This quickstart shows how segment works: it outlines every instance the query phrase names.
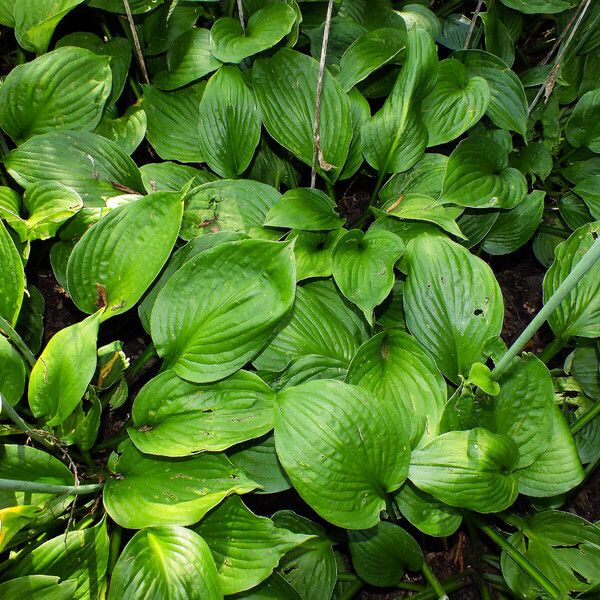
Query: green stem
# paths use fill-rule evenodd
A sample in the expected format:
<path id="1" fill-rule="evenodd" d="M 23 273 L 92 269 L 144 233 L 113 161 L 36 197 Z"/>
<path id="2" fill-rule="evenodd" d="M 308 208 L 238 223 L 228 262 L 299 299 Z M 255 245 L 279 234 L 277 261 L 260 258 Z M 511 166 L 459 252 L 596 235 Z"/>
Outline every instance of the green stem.
<path id="1" fill-rule="evenodd" d="M 425 559 L 422 568 L 422 572 L 426 581 L 431 587 L 435 593 L 438 600 L 448 600 L 448 597 L 444 589 L 439 581 L 431 569 L 431 568 Z"/>
<path id="2" fill-rule="evenodd" d="M 126 424 L 123 429 L 115 436 L 101 442 L 95 445 L 92 450 L 94 452 L 116 446 L 128 438 L 127 429 L 126 430 L 127 424 Z"/>
<path id="3" fill-rule="evenodd" d="M 497 380 L 501 377 L 513 360 L 521 351 L 541 326 L 579 282 L 590 270 L 600 258 L 600 238 L 597 238 L 585 254 L 544 305 L 540 311 L 534 318 L 497 364 L 492 372 L 492 378 Z"/>
<path id="4" fill-rule="evenodd" d="M 546 364 L 561 350 L 567 345 L 568 339 L 560 336 L 547 345 L 539 355 L 538 358 Z"/>
<path id="5" fill-rule="evenodd" d="M 350 600 L 361 590 L 363 586 L 363 581 L 357 580 L 354 584 L 347 589 L 345 591 L 339 598 L 339 600 Z"/>
<path id="6" fill-rule="evenodd" d="M 21 337 L 16 331 L 4 318 L 0 317 L 0 333 L 4 334 L 7 339 L 13 343 L 21 353 L 27 361 L 30 367 L 34 366 L 36 359 L 32 351 L 28 347 Z"/>
<path id="7" fill-rule="evenodd" d="M 560 593 L 557 587 L 530 561 L 514 546 L 498 533 L 490 526 L 476 517 L 471 517 L 479 529 L 484 533 L 493 541 L 519 566 L 553 599 L 560 600 Z"/>
<path id="8" fill-rule="evenodd" d="M 469 582 L 465 580 L 459 579 L 455 579 L 452 581 L 444 582 L 444 587 L 447 592 L 454 592 L 459 590 L 465 587 Z M 434 590 L 425 590 L 410 597 L 410 600 L 437 600 L 439 597 Z"/>
<path id="9" fill-rule="evenodd" d="M 122 528 L 115 524 L 114 528 L 111 533 L 110 540 L 108 566 L 107 573 L 112 574 L 113 570 L 118 559 L 120 553 L 122 534 Z"/>
<path id="10" fill-rule="evenodd" d="M 82 495 L 93 494 L 103 489 L 103 484 L 96 484 L 72 486 L 41 483 L 27 481 L 7 479 L 0 479 L 0 491 L 16 491 L 36 493 Z"/>
<path id="11" fill-rule="evenodd" d="M 45 438 L 34 431 L 31 428 L 18 414 L 12 406 L 8 402 L 0 392 L 0 415 L 5 414 L 18 428 L 32 439 L 50 449 L 54 449 L 54 445 Z"/>
<path id="12" fill-rule="evenodd" d="M 552 226 L 544 225 L 540 225 L 537 231 L 543 233 L 565 239 L 568 237 L 568 232 L 560 228 Z"/>
<path id="13" fill-rule="evenodd" d="M 594 419 L 600 414 L 600 400 L 595 402 L 593 406 L 585 412 L 572 424 L 570 428 L 572 435 L 576 434 L 580 431 Z"/>
<path id="14" fill-rule="evenodd" d="M 328 194 L 335 204 L 337 202 L 336 199 L 335 191 L 334 186 L 327 178 L 324 178 L 325 185 L 327 189 Z"/>
<path id="15" fill-rule="evenodd" d="M 413 583 L 407 582 L 401 582 L 395 585 L 395 587 L 399 589 L 410 591 L 420 592 L 426 590 L 426 587 L 420 584 Z"/>
<path id="16" fill-rule="evenodd" d="M 156 356 L 156 353 L 153 344 L 150 343 L 143 351 L 141 354 L 133 363 L 129 368 L 127 372 L 127 378 L 130 383 L 135 380 L 136 377 L 139 373 L 146 365 L 150 360 Z"/>
<path id="17" fill-rule="evenodd" d="M 369 201 L 362 214 L 353 227 L 359 228 L 367 221 L 370 215 L 370 209 L 373 204 L 376 200 L 384 179 L 386 175 L 385 171 L 380 171 L 378 174 L 377 180 Z"/>

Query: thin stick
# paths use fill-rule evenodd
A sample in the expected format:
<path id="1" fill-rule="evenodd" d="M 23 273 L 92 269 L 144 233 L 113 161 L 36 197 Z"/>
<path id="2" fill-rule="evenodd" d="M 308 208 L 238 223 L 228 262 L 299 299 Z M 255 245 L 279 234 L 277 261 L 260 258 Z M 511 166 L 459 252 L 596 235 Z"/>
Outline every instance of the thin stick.
<path id="1" fill-rule="evenodd" d="M 600 258 L 600 238 L 597 238 L 581 259 L 548 300 L 539 312 L 522 333 L 498 362 L 492 372 L 492 378 L 496 380 L 500 378 L 512 361 L 519 353 L 547 319 L 579 282 L 590 270 Z"/>
<path id="2" fill-rule="evenodd" d="M 481 10 L 483 4 L 483 0 L 479 0 L 470 23 L 468 31 L 465 40 L 463 49 L 467 50 L 469 46 L 475 27 L 476 22 Z"/>
<path id="3" fill-rule="evenodd" d="M 246 31 L 245 26 L 245 21 L 242 0 L 237 0 L 237 4 L 240 23 L 242 28 L 244 35 Z"/>
<path id="4" fill-rule="evenodd" d="M 528 111 L 529 115 L 533 110 L 544 93 L 547 101 L 553 90 L 555 82 L 561 62 L 591 3 L 591 0 L 583 0 L 576 13 L 576 17 L 571 20 L 561 35 L 564 35 L 571 25 L 570 32 L 559 52 L 552 68 L 529 107 Z M 554 51 L 554 47 L 559 43 L 561 38 L 559 37 L 550 51 L 548 56 L 543 64 L 545 64 L 549 56 Z"/>
<path id="5" fill-rule="evenodd" d="M 129 4 L 129 0 L 123 0 L 123 2 L 135 47 L 137 57 L 141 71 L 144 83 L 150 84 L 150 82 L 143 55 L 139 39 Z"/>
<path id="6" fill-rule="evenodd" d="M 449 600 L 448 596 L 445 591 L 441 584 L 431 569 L 431 568 L 426 560 L 423 560 L 422 571 L 424 577 L 427 582 L 431 587 L 437 596 L 438 600 Z"/>
<path id="7" fill-rule="evenodd" d="M 316 102 L 314 119 L 313 124 L 313 149 L 311 179 L 311 188 L 316 187 L 316 169 L 319 158 L 320 150 L 320 135 L 319 131 L 320 125 L 321 103 L 322 91 L 325 69 L 328 43 L 332 17 L 333 5 L 333 0 L 329 0 L 323 36 L 316 93 Z"/>
<path id="8" fill-rule="evenodd" d="M 588 424 L 600 414 L 600 401 L 596 401 L 594 405 L 580 416 L 571 426 L 570 429 L 573 436 L 580 431 Z"/>

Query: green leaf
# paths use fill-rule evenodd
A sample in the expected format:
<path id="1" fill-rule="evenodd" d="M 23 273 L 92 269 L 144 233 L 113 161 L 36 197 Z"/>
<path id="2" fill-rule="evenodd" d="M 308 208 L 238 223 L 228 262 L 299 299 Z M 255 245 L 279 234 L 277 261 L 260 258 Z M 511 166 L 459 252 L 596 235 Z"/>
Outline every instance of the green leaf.
<path id="1" fill-rule="evenodd" d="M 492 255 L 502 255 L 514 252 L 525 244 L 533 235 L 542 221 L 545 191 L 535 190 L 529 194 L 515 207 L 508 211 L 501 211 L 482 243 L 483 250 Z"/>
<path id="2" fill-rule="evenodd" d="M 13 444 L 1 444 L 0 449 L 0 470 L 3 479 L 14 480 L 24 480 L 32 482 L 59 485 L 74 485 L 74 477 L 69 468 L 52 455 L 30 446 Z M 0 491 L 0 508 L 4 508 L 25 505 L 41 506 L 48 500 L 53 498 L 53 494 L 10 491 Z"/>
<path id="3" fill-rule="evenodd" d="M 419 545 L 414 538 L 401 527 L 389 522 L 381 522 L 371 529 L 348 532 L 350 550 L 352 558 L 352 563 L 358 575 L 369 584 L 379 587 L 394 587 L 403 579 L 405 568 L 415 571 L 420 571 L 424 559 Z"/>
<path id="4" fill-rule="evenodd" d="M 366 33 L 350 45 L 343 55 L 340 62 L 340 71 L 337 78 L 345 92 L 349 92 L 357 83 L 362 81 L 379 68 L 393 60 L 406 45 L 406 34 L 402 29 L 382 28 Z"/>
<path id="5" fill-rule="evenodd" d="M 23 394 L 25 386 L 26 370 L 25 364 L 21 355 L 2 334 L 0 336 L 0 392 L 5 400 L 11 405 L 17 404 L 21 398 Z"/>
<path id="6" fill-rule="evenodd" d="M 149 193 L 160 191 L 181 191 L 190 183 L 193 187 L 218 179 L 215 175 L 207 171 L 189 166 L 171 162 L 163 162 L 161 163 L 149 163 L 141 167 L 140 170 L 145 190 Z"/>
<path id="7" fill-rule="evenodd" d="M 353 529 L 363 529 L 379 523 L 379 512 L 385 508 L 386 494 L 400 487 L 406 476 L 408 463 L 409 443 L 401 413 L 393 398 L 376 398 L 366 390 L 337 381 L 322 380 L 307 383 L 278 392 L 275 417 L 275 437 L 277 453 L 293 485 L 304 500 L 322 517 L 337 526 Z"/>
<path id="8" fill-rule="evenodd" d="M 346 381 L 351 384 L 359 386 L 369 391 L 379 399 L 384 398 L 393 400 L 401 412 L 403 421 L 409 428 L 411 444 L 414 448 L 424 435 L 435 436 L 439 431 L 439 423 L 446 400 L 446 384 L 438 370 L 432 357 L 410 336 L 400 330 L 378 333 L 359 348 L 350 365 Z"/>
<path id="9" fill-rule="evenodd" d="M 0 288 L 0 316 L 12 323 L 16 323 L 22 304 L 25 287 L 25 278 L 22 260 L 13 241 L 3 222 L 0 219 L 0 273 L 2 273 L 2 285 Z"/>
<path id="10" fill-rule="evenodd" d="M 84 0 L 35 0 L 34 4 L 30 2 L 16 1 L 14 7 L 15 35 L 20 45 L 27 50 L 41 54 L 46 51 L 55 29 L 64 16 Z"/>
<path id="11" fill-rule="evenodd" d="M 147 600 L 161 600 L 167 598 L 171 600 L 222 600 L 223 596 L 219 582 L 216 568 L 207 544 L 199 535 L 188 529 L 177 526 L 147 528 L 136 533 L 127 544 L 117 561 L 112 574 L 108 600 L 120 600 L 124 598 L 142 597 Z"/>
<path id="12" fill-rule="evenodd" d="M 106 307 L 102 320 L 127 311 L 135 305 L 158 274 L 167 260 L 177 238 L 183 210 L 180 194 L 171 192 L 157 192 L 116 208 L 89 229 L 75 246 L 70 256 L 67 269 L 67 279 L 69 292 L 74 302 L 83 312 L 92 313 L 99 307 Z"/>
<path id="13" fill-rule="evenodd" d="M 348 96 L 350 103 L 350 107 L 352 126 L 352 138 L 346 162 L 340 176 L 340 180 L 345 180 L 351 178 L 358 170 L 361 166 L 364 160 L 362 149 L 361 134 L 361 130 L 362 126 L 371 115 L 371 109 L 369 103 L 361 93 L 355 87 L 348 92 Z"/>
<path id="14" fill-rule="evenodd" d="M 245 171 L 250 163 L 260 138 L 261 122 L 252 92 L 244 82 L 241 71 L 236 66 L 223 66 L 208 80 L 200 105 L 199 138 L 200 150 L 210 168 L 221 176 L 235 178 Z"/>
<path id="15" fill-rule="evenodd" d="M 574 0 L 501 0 L 504 5 L 508 7 L 519 11 L 526 14 L 551 13 L 549 14 L 559 13 L 571 8 L 578 3 Z"/>
<path id="16" fill-rule="evenodd" d="M 277 457 L 275 449 L 274 435 L 272 433 L 258 442 L 254 441 L 237 446 L 235 450 L 229 454 L 229 458 L 233 464 L 239 467 L 254 481 L 261 485 L 261 489 L 255 490 L 255 494 L 269 494 L 284 491 L 291 488 L 291 484 Z"/>
<path id="17" fill-rule="evenodd" d="M 185 459 L 149 457 L 139 452 L 131 442 L 125 442 L 109 458 L 108 467 L 112 475 L 107 481 L 104 488 L 104 507 L 115 522 L 124 527 L 137 529 L 162 525 L 191 525 L 198 521 L 225 498 L 233 493 L 244 494 L 258 487 L 256 483 L 248 479 L 243 471 L 235 466 L 221 453 L 207 453 Z"/>
<path id="18" fill-rule="evenodd" d="M 333 276 L 342 293 L 361 309 L 369 323 L 373 324 L 373 311 L 375 307 L 382 303 L 391 291 L 394 281 L 394 265 L 404 250 L 404 245 L 400 238 L 391 232 L 380 230 L 369 231 L 365 234 L 361 230 L 355 229 L 345 233 L 339 240 L 333 251 L 332 260 L 332 266 Z"/>
<path id="19" fill-rule="evenodd" d="M 206 83 L 201 82 L 176 91 L 166 93 L 153 86 L 144 86 L 144 93 L 140 104 L 147 116 L 147 139 L 162 160 L 176 160 L 188 163 L 199 163 L 205 161 L 200 148 L 201 140 L 201 128 L 200 107 Z"/>
<path id="20" fill-rule="evenodd" d="M 500 391 L 500 386 L 492 377 L 492 373 L 489 367 L 482 363 L 476 362 L 471 367 L 468 378 L 465 382 L 466 385 L 475 386 L 485 393 L 492 396 L 497 396 Z"/>
<path id="21" fill-rule="evenodd" d="M 113 141 L 123 149 L 126 153 L 131 155 L 143 141 L 147 127 L 147 118 L 144 110 L 138 104 L 129 107 L 121 117 L 117 117 L 116 108 L 108 109 L 94 132 L 108 139 Z"/>
<path id="22" fill-rule="evenodd" d="M 525 468 L 518 471 L 519 479 L 519 492 L 528 496 L 545 498 L 568 492 L 584 480 L 584 473 L 573 438 L 570 432 L 568 423 L 558 407 L 553 406 L 553 421 L 550 425 L 551 442 L 540 456 L 531 464 Z"/>
<path id="23" fill-rule="evenodd" d="M 485 348 L 488 340 L 500 334 L 503 318 L 503 303 L 501 291 L 490 267 L 463 247 L 444 237 L 421 235 L 407 245 L 408 276 L 404 290 L 404 307 L 408 328 L 417 339 L 434 357 L 441 371 L 454 382 L 458 382 L 460 375 L 467 376 L 473 363 L 485 361 Z"/>
<path id="24" fill-rule="evenodd" d="M 304 600 L 286 580 L 282 576 L 275 572 L 268 579 L 258 586 L 250 590 L 230 596 L 232 600 Z"/>
<path id="25" fill-rule="evenodd" d="M 428 134 L 419 112 L 420 103 L 422 99 L 431 89 L 437 69 L 436 56 L 436 48 L 432 38 L 424 29 L 414 27 L 408 31 L 406 57 L 401 72 L 383 106 L 375 115 L 365 122 L 361 129 L 361 141 L 364 155 L 368 163 L 381 173 L 394 173 L 408 170 L 421 158 L 427 145 Z"/>
<path id="26" fill-rule="evenodd" d="M 515 52 L 514 43 L 508 29 L 505 25 L 502 19 L 502 15 L 496 9 L 494 5 L 490 5 L 490 9 L 485 12 L 480 14 L 485 30 L 485 47 L 488 52 L 497 56 L 509 67 L 513 65 L 515 58 Z"/>
<path id="27" fill-rule="evenodd" d="M 167 52 L 167 70 L 159 72 L 154 79 L 154 83 L 160 90 L 173 90 L 194 82 L 219 68 L 222 63 L 214 57 L 211 51 L 211 34 L 208 29 L 200 28 L 194 28 L 177 37 L 169 46 Z"/>
<path id="28" fill-rule="evenodd" d="M 285 556 L 280 562 L 279 570 L 285 578 L 305 600 L 331 600 L 337 577 L 337 566 L 333 549 L 333 542 L 328 539 L 326 532 L 321 526 L 288 510 L 275 512 L 272 519 L 277 527 L 282 527 L 296 534 L 307 534 L 313 537 L 290 551 Z"/>
<path id="29" fill-rule="evenodd" d="M 104 206 L 104 199 L 123 194 L 113 183 L 138 191 L 143 190 L 140 174 L 134 162 L 117 144 L 98 135 L 86 132 L 52 132 L 32 137 L 5 156 L 4 163 L 11 176 L 22 186 L 26 188 L 39 181 L 54 181 L 72 188 L 81 196 L 86 206 Z"/>
<path id="30" fill-rule="evenodd" d="M 292 245 L 254 240 L 245 240 L 220 245 L 194 257 L 176 272 L 157 297 L 151 317 L 152 337 L 158 354 L 165 359 L 165 367 L 173 369 L 179 376 L 198 383 L 214 381 L 234 373 L 254 357 L 272 335 L 277 325 L 293 305 L 295 290 L 295 269 Z"/>
<path id="31" fill-rule="evenodd" d="M 572 189 L 577 194 L 584 200 L 585 204 L 592 216 L 596 219 L 600 219 L 600 175 L 593 175 L 582 180 Z"/>
<path id="32" fill-rule="evenodd" d="M 486 80 L 479 76 L 468 75 L 465 66 L 456 59 L 447 59 L 439 63 L 437 80 L 432 90 L 423 100 L 421 107 L 421 116 L 428 131 L 428 146 L 434 146 L 446 143 L 453 140 L 469 129 L 481 119 L 487 109 L 490 99 L 490 89 Z"/>
<path id="33" fill-rule="evenodd" d="M 56 50 L 13 69 L 0 87 L 0 126 L 17 144 L 34 135 L 56 130 L 93 130 L 99 121 L 111 88 L 111 74 L 108 58 L 99 56 L 80 48 L 69 47 Z"/>
<path id="34" fill-rule="evenodd" d="M 90 6 L 114 13 L 125 14 L 126 11 L 122 0 L 87 0 Z M 132 14 L 141 14 L 153 10 L 164 2 L 164 0 L 129 0 L 129 3 Z"/>
<path id="35" fill-rule="evenodd" d="M 27 590 L 28 596 L 28 600 L 72 600 L 74 594 L 77 586 L 76 581 L 71 580 L 61 581 L 59 577 L 55 577 L 44 575 L 36 575 L 21 577 L 0 583 L 0 596 L 5 600 L 23 600 L 23 591 Z"/>
<path id="36" fill-rule="evenodd" d="M 238 19 L 231 17 L 222 17 L 215 22 L 211 30 L 211 52 L 220 61 L 228 63 L 238 63 L 248 57 L 273 47 L 290 32 L 296 20 L 296 13 L 291 7 L 282 2 L 275 2 L 256 12 L 249 18 L 244 31 Z"/>
<path id="37" fill-rule="evenodd" d="M 523 174 L 515 168 L 508 166 L 508 151 L 489 138 L 480 136 L 471 136 L 460 143 L 454 150 L 448 159 L 442 193 L 442 200 L 460 205 L 479 208 L 497 207 L 509 209 L 514 207 L 522 201 L 527 192 L 527 183 Z"/>
<path id="38" fill-rule="evenodd" d="M 460 511 L 439 501 L 415 487 L 408 480 L 394 496 L 394 500 L 404 517 L 415 527 L 427 535 L 435 537 L 447 537 L 455 533 L 462 521 L 462 515 Z"/>
<path id="39" fill-rule="evenodd" d="M 209 182 L 199 186 L 190 191 L 186 197 L 182 227 L 180 234 L 182 238 L 188 240 L 217 231 L 242 232 L 256 238 L 277 239 L 282 234 L 263 228 L 265 218 L 272 206 L 281 199 L 281 194 L 274 188 L 266 184 L 246 179 L 236 180 L 229 179 Z"/>
<path id="40" fill-rule="evenodd" d="M 365 325 L 358 312 L 342 298 L 331 281 L 319 281 L 306 284 L 297 288 L 295 301 L 290 318 L 257 358 L 252 362 L 257 369 L 272 371 L 282 371 L 294 360 L 309 355 L 316 355 L 337 359 L 347 366 L 358 348 L 367 338 Z"/>
<path id="41" fill-rule="evenodd" d="M 576 348 L 571 357 L 567 359 L 565 366 L 565 371 L 573 376 L 586 395 L 595 400 L 600 400 L 600 369 L 598 351 L 594 346 L 581 346 Z"/>
<path id="42" fill-rule="evenodd" d="M 223 593 L 228 595 L 247 590 L 257 585 L 269 577 L 285 553 L 313 536 L 293 533 L 283 528 L 278 527 L 269 519 L 255 515 L 246 507 L 238 496 L 232 496 L 202 520 L 195 530 L 206 540 L 216 564 Z"/>
<path id="43" fill-rule="evenodd" d="M 28 392 L 29 405 L 34 416 L 45 421 L 49 427 L 53 427 L 63 422 L 80 403 L 96 369 L 97 357 L 96 347 L 99 325 L 103 312 L 99 311 L 82 321 L 61 330 L 53 336 L 33 367 L 30 378 Z"/>
<path id="44" fill-rule="evenodd" d="M 584 94 L 579 100 L 572 113 L 567 123 L 566 130 L 566 138 L 571 145 L 578 148 L 584 145 L 594 152 L 600 153 L 600 124 L 597 118 L 598 110 L 600 110 L 600 88 Z"/>
<path id="45" fill-rule="evenodd" d="M 344 229 L 339 228 L 328 232 L 312 232 L 296 230 L 291 231 L 287 239 L 294 242 L 294 253 L 296 264 L 296 276 L 298 281 L 310 278 L 319 277 L 329 277 L 332 273 L 332 256 L 333 250 L 337 242 L 344 233 Z"/>
<path id="46" fill-rule="evenodd" d="M 519 457 L 517 446 L 511 439 L 503 435 L 494 434 L 483 428 L 477 428 L 467 431 L 452 431 L 438 436 L 423 448 L 414 450 L 411 457 L 408 477 L 415 486 L 446 504 L 485 513 L 498 512 L 507 508 L 514 502 L 518 494 L 518 476 L 515 472 Z"/>
<path id="47" fill-rule="evenodd" d="M 48 540 L 36 548 L 30 553 L 20 558 L 4 575 L 8 577 L 21 577 L 31 575 L 48 575 L 60 577 L 61 580 L 71 580 L 76 582 L 76 587 L 71 598 L 75 600 L 82 600 L 99 597 L 101 587 L 106 574 L 108 561 L 109 541 L 106 529 L 106 521 L 104 520 L 97 526 L 81 530 L 71 531 Z"/>
<path id="48" fill-rule="evenodd" d="M 592 338 L 600 336 L 600 262 L 597 262 L 579 282 L 547 319 L 556 336 L 566 339 L 573 335 Z M 589 223 L 578 229 L 565 241 L 556 246 L 554 261 L 548 270 L 544 278 L 544 303 L 548 300 L 595 241 L 600 227 L 599 223 Z"/>
<path id="49" fill-rule="evenodd" d="M 523 174 L 528 175 L 535 181 L 535 177 L 538 177 L 541 181 L 545 181 L 550 174 L 553 168 L 553 158 L 551 153 L 547 146 L 541 142 L 529 142 L 527 145 L 522 147 L 516 152 L 512 152 L 509 156 L 509 161 L 510 165 L 519 169 Z"/>
<path id="50" fill-rule="evenodd" d="M 600 529 L 579 516 L 565 512 L 553 511 L 545 511 L 533 515 L 520 526 L 520 530 L 509 537 L 508 541 L 523 553 L 527 559 L 531 562 L 558 587 L 561 598 L 572 597 L 572 593 L 589 591 L 600 583 L 600 576 L 597 566 L 600 559 Z M 541 597 L 543 592 L 529 575 L 524 571 L 503 551 L 501 557 L 502 573 L 508 585 L 518 596 L 527 600 L 534 600 Z"/>
<path id="51" fill-rule="evenodd" d="M 499 58 L 490 53 L 479 50 L 458 51 L 454 56 L 464 64 L 467 70 L 467 76 L 480 76 L 486 80 L 490 89 L 490 99 L 486 114 L 498 128 L 514 131 L 525 137 L 526 133 L 528 116 L 528 103 L 522 83 L 515 73 Z"/>
<path id="52" fill-rule="evenodd" d="M 319 67 L 316 60 L 289 49 L 281 49 L 270 58 L 257 60 L 253 69 L 253 85 L 264 125 L 271 136 L 300 160 L 310 166 L 313 161 L 313 129 L 316 100 L 316 90 Z M 319 132 L 320 152 L 316 166 L 319 173 L 333 182 L 337 179 L 346 160 L 352 135 L 350 108 L 348 98 L 335 78 L 326 70 L 324 74 Z"/>
<path id="53" fill-rule="evenodd" d="M 344 219 L 338 216 L 337 209 L 334 201 L 322 191 L 312 188 L 296 188 L 287 191 L 270 209 L 265 219 L 264 226 L 304 230 L 302 231 L 322 231 L 338 229 L 344 223 Z"/>
<path id="54" fill-rule="evenodd" d="M 149 381 L 135 398 L 132 413 L 134 427 L 128 429 L 129 435 L 136 446 L 144 453 L 175 457 L 184 456 L 203 451 L 219 451 L 239 443 L 262 436 L 273 428 L 275 394 L 259 377 L 250 372 L 241 371 L 217 383 L 202 386 L 181 380 L 171 371 L 165 371 Z"/>

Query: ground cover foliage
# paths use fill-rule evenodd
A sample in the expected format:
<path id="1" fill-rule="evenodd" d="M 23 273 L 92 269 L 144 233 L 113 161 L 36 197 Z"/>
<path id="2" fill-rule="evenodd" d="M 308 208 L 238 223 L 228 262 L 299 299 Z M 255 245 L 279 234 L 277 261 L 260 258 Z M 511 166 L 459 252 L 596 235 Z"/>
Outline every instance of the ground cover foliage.
<path id="1" fill-rule="evenodd" d="M 506 0 L 430 2 L 257 0 L 0 0 L 1 85 L 0 269 L 0 599 L 339 600 L 371 597 L 594 598 L 600 594 L 600 537 L 598 504 L 589 521 L 571 510 L 571 500 L 592 478 L 600 460 L 600 241 L 600 1 Z M 504 296 L 490 262 L 530 253 L 543 269 L 543 306 L 516 341 L 503 336 Z M 472 552 L 449 579 L 430 567 L 432 548 L 468 539 Z M 544 344 L 530 342 L 542 325 Z"/>

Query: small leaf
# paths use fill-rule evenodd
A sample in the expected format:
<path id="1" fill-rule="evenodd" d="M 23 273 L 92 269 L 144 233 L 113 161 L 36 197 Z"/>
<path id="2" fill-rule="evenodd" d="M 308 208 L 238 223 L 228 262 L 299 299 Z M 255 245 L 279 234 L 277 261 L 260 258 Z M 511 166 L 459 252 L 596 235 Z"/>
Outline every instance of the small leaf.
<path id="1" fill-rule="evenodd" d="M 569 143 L 575 147 L 587 146 L 592 152 L 600 153 L 600 124 L 597 118 L 598 110 L 600 110 L 600 89 L 590 91 L 582 96 L 575 107 L 567 123 L 566 130 L 566 137 Z"/>
<path id="2" fill-rule="evenodd" d="M 0 335 L 0 393 L 6 402 L 13 406 L 18 403 L 22 396 L 25 388 L 26 368 L 22 357 L 18 350 L 12 346 L 10 342 L 2 335 Z"/>
<path id="3" fill-rule="evenodd" d="M 337 526 L 353 529 L 363 529 L 379 523 L 379 512 L 385 508 L 385 494 L 399 488 L 406 476 L 409 446 L 401 414 L 395 402 L 387 397 L 376 398 L 363 389 L 336 381 L 323 380 L 305 383 L 278 393 L 275 418 L 275 437 L 277 453 L 293 485 L 305 501 L 322 517 Z"/>
<path id="4" fill-rule="evenodd" d="M 298 281 L 310 278 L 319 277 L 329 277 L 332 273 L 332 254 L 335 246 L 345 230 L 340 228 L 327 232 L 312 232 L 297 230 L 291 231 L 287 239 L 294 242 L 294 254 L 296 262 L 296 276 Z"/>
<path id="5" fill-rule="evenodd" d="M 23 590 L 27 589 L 28 595 L 28 600 L 72 600 L 77 586 L 76 581 L 72 580 L 61 581 L 61 577 L 54 577 L 47 575 L 35 575 L 16 578 L 0 583 L 0 596 L 5 600 L 23 600 Z"/>
<path id="6" fill-rule="evenodd" d="M 258 486 L 250 480 L 221 453 L 207 453 L 194 457 L 183 459 L 148 457 L 139 452 L 131 442 L 125 442 L 109 458 L 108 467 L 112 474 L 104 486 L 104 506 L 111 518 L 121 526 L 134 529 L 163 525 L 190 525 L 198 521 L 225 498 L 233 493 L 243 494 L 251 491 Z"/>
<path id="7" fill-rule="evenodd" d="M 480 388 L 483 392 L 489 395 L 496 396 L 500 393 L 500 385 L 491 378 L 491 370 L 484 364 L 476 362 L 471 367 L 466 383 Z"/>
<path id="8" fill-rule="evenodd" d="M 0 316 L 11 323 L 15 324 L 21 308 L 25 286 L 25 278 L 23 264 L 14 243 L 3 222 L 0 219 L 0 271 L 2 274 L 2 285 L 0 288 Z"/>

